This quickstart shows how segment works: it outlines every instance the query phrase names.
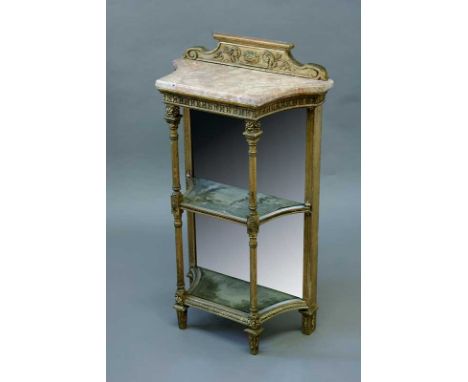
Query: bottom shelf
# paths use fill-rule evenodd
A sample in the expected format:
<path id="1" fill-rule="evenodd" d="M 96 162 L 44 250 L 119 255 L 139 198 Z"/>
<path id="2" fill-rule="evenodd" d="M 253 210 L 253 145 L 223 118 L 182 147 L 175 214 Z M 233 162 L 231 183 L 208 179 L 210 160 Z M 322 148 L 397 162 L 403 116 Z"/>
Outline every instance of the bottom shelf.
<path id="1" fill-rule="evenodd" d="M 210 270 L 198 267 L 191 270 L 189 276 L 192 281 L 191 286 L 187 292 L 186 300 L 186 304 L 221 316 L 244 324 L 248 324 L 248 319 L 250 303 L 250 283 L 245 281 Z M 292 295 L 266 287 L 257 285 L 257 304 L 259 312 L 260 320 L 262 322 L 280 313 L 293 310 L 307 309 L 307 305 L 304 300 Z"/>

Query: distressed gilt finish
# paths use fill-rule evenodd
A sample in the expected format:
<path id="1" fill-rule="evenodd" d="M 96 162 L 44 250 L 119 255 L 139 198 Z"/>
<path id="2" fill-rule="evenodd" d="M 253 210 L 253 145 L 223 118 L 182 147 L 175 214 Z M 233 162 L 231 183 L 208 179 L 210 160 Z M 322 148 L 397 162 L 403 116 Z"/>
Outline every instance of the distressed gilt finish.
<path id="1" fill-rule="evenodd" d="M 196 47 L 186 50 L 183 58 L 215 63 L 220 63 L 228 65 L 249 68 L 281 74 L 297 76 L 320 80 L 328 80 L 328 75 L 326 69 L 320 65 L 314 64 L 301 64 L 292 57 L 291 50 L 295 44 L 281 42 L 227 35 L 214 33 L 213 36 L 219 42 L 216 48 L 210 51 L 203 47 Z"/>
<path id="2" fill-rule="evenodd" d="M 187 325 L 187 309 L 191 306 L 245 325 L 251 354 L 257 354 L 264 321 L 284 312 L 295 310 L 302 314 L 302 333 L 309 335 L 315 330 L 317 314 L 317 276 L 321 130 L 322 108 L 326 93 L 333 85 L 324 67 L 316 64 L 300 64 L 290 55 L 294 44 L 237 36 L 213 34 L 219 45 L 210 51 L 202 47 L 189 48 L 183 58 L 175 61 L 179 75 L 162 77 L 155 85 L 162 94 L 166 109 L 165 118 L 169 126 L 172 158 L 172 186 L 171 205 L 175 229 L 177 280 L 175 300 L 179 328 L 185 329 Z M 306 152 L 304 202 L 297 202 L 257 192 L 257 148 L 262 132 L 260 119 L 268 115 L 293 108 L 303 108 L 307 110 L 306 133 Z M 196 178 L 193 163 L 190 113 L 192 109 L 243 119 L 245 125 L 244 134 L 247 143 L 249 187 L 245 190 L 204 179 Z M 299 297 L 257 285 L 257 243 L 260 225 L 280 216 L 294 213 L 304 213 L 303 282 L 303 296 Z M 196 236 L 196 214 L 202 214 L 245 225 L 248 237 L 250 277 L 245 281 L 200 267 L 197 263 Z M 181 192 L 179 169 L 178 132 L 177 132 L 183 108 L 183 131 L 185 170 L 185 193 Z M 182 235 L 182 211 L 187 215 L 187 242 L 190 286 L 185 289 Z M 203 87 L 210 77 L 212 72 L 213 80 L 208 87 Z M 218 85 L 227 87 L 217 90 Z M 201 80 L 196 78 L 199 73 Z"/>
<path id="3" fill-rule="evenodd" d="M 297 96 L 273 101 L 267 104 L 257 108 L 230 103 L 230 104 L 204 98 L 199 98 L 187 95 L 175 94 L 168 93 L 162 89 L 163 99 L 166 104 L 171 104 L 192 109 L 243 119 L 256 120 L 280 111 L 284 111 L 296 108 L 305 108 L 318 106 L 322 104 L 325 98 L 324 94 L 314 95 Z"/>

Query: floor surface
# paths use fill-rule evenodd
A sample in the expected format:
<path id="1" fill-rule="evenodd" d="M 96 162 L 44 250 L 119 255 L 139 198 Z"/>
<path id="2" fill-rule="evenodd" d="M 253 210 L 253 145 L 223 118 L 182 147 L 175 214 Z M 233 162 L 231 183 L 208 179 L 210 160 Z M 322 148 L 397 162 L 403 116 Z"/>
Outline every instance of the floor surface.
<path id="1" fill-rule="evenodd" d="M 360 380 L 359 270 L 359 246 L 354 239 L 358 229 L 350 219 L 346 234 L 335 238 L 329 225 L 334 219 L 323 212 L 320 252 L 318 328 L 311 336 L 304 336 L 300 330 L 301 321 L 299 312 L 290 312 L 267 321 L 260 343 L 260 353 L 256 356 L 249 355 L 247 338 L 242 325 L 190 308 L 187 330 L 178 330 L 176 314 L 172 307 L 175 288 L 175 259 L 171 216 L 168 209 L 162 214 L 156 208 L 132 213 L 118 212 L 127 216 L 126 223 L 121 225 L 114 223 L 108 225 L 108 269 L 107 273 L 108 315 L 108 382 L 171 381 L 238 381 L 244 379 L 266 381 L 337 381 L 356 382 Z M 323 210 L 327 211 L 327 202 L 331 200 L 336 208 L 336 196 L 327 194 L 322 197 Z"/>

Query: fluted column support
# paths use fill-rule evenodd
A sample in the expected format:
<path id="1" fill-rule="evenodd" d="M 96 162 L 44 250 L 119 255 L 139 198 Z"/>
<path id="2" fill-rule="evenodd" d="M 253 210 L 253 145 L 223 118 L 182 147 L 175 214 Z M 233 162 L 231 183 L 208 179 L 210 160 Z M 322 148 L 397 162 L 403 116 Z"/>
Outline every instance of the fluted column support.
<path id="1" fill-rule="evenodd" d="M 244 135 L 248 144 L 249 166 L 249 215 L 247 219 L 247 231 L 249 238 L 250 279 L 250 304 L 249 327 L 245 330 L 249 336 L 249 346 L 251 354 L 257 354 L 259 345 L 259 336 L 263 330 L 258 316 L 257 297 L 257 239 L 259 228 L 259 218 L 257 210 L 257 144 L 262 133 L 261 126 L 259 121 L 247 120 L 245 124 L 245 128 Z"/>
<path id="2" fill-rule="evenodd" d="M 178 134 L 178 128 L 181 117 L 179 107 L 171 104 L 166 104 L 166 108 L 165 119 L 169 126 L 169 133 L 171 144 L 172 170 L 172 184 L 171 207 L 174 220 L 175 234 L 176 259 L 177 279 L 177 287 L 175 295 L 175 303 L 174 307 L 177 313 L 179 328 L 185 329 L 187 322 L 187 308 L 184 304 L 185 294 L 184 271 L 182 231 L 182 211 L 180 207 L 182 197 L 181 193 L 179 163 Z"/>

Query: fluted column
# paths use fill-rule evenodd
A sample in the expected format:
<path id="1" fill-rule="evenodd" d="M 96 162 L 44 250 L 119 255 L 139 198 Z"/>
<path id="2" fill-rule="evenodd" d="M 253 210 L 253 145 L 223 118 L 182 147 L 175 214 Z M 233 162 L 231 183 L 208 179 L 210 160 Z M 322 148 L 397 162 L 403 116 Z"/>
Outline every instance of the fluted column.
<path id="1" fill-rule="evenodd" d="M 183 255 L 182 226 L 182 212 L 180 205 L 182 196 L 181 193 L 179 166 L 178 133 L 178 128 L 181 117 L 179 107 L 171 104 L 166 104 L 166 108 L 165 119 L 169 126 L 171 146 L 172 168 L 172 184 L 171 207 L 174 219 L 175 235 L 176 258 L 177 280 L 177 287 L 175 297 L 176 304 L 174 306 L 177 312 L 179 328 L 185 329 L 187 316 L 187 308 L 184 304 L 185 292 Z"/>
<path id="2" fill-rule="evenodd" d="M 246 120 L 244 134 L 248 144 L 249 166 L 249 215 L 247 219 L 247 231 L 249 238 L 250 277 L 250 304 L 249 327 L 245 330 L 249 336 L 250 353 L 257 354 L 259 345 L 259 336 L 263 330 L 258 316 L 257 297 L 257 237 L 259 229 L 259 218 L 257 210 L 257 144 L 262 132 L 260 122 L 256 121 Z"/>

